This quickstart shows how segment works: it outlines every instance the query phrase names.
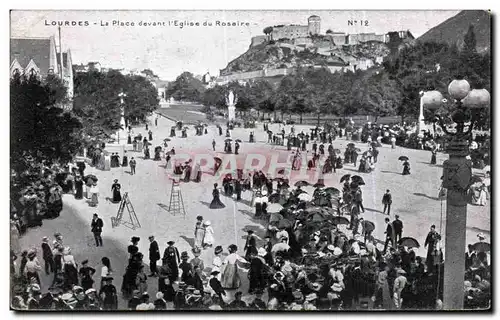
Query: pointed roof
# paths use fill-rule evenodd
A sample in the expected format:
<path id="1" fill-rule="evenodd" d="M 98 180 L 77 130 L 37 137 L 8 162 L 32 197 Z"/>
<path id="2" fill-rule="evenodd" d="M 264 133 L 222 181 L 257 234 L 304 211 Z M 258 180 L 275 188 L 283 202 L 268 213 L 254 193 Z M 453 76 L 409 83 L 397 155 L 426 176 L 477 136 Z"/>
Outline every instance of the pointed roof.
<path id="1" fill-rule="evenodd" d="M 47 74 L 50 66 L 50 60 L 51 42 L 50 38 L 10 38 L 10 59 L 11 63 L 15 58 L 24 69 L 27 66 L 32 59 L 40 69 L 40 73 Z"/>

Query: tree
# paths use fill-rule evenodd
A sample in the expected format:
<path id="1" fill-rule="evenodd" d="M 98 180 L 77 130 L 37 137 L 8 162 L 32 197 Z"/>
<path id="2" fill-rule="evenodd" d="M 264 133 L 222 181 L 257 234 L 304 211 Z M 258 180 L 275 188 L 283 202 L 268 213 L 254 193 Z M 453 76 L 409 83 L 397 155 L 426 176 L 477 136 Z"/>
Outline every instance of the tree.
<path id="1" fill-rule="evenodd" d="M 43 83 L 34 76 L 28 78 L 17 75 L 10 81 L 10 95 L 11 137 L 10 141 L 11 155 L 11 168 L 18 173 L 28 170 L 38 163 L 50 164 L 56 162 L 65 163 L 71 160 L 73 156 L 80 148 L 80 142 L 76 135 L 77 130 L 81 128 L 81 122 L 69 112 L 65 112 L 57 106 L 66 98 L 66 89 L 61 81 L 54 76 L 49 76 Z"/>
<path id="2" fill-rule="evenodd" d="M 272 38 L 273 27 L 271 26 L 269 26 L 265 28 L 264 27 L 263 32 L 264 34 L 269 37 L 270 34 L 271 36 L 271 40 Z"/>
<path id="3" fill-rule="evenodd" d="M 182 101 L 188 101 L 197 102 L 201 101 L 202 94 L 205 90 L 202 82 L 194 77 L 192 73 L 188 72 L 184 72 L 178 76 L 174 82 L 170 83 L 168 87 L 166 92 L 169 97 L 173 97 L 175 100 Z"/>
<path id="4" fill-rule="evenodd" d="M 157 89 L 145 78 L 140 76 L 125 76 L 117 71 L 112 70 L 106 73 L 96 72 L 78 73 L 74 80 L 74 112 L 81 120 L 84 125 L 81 134 L 83 139 L 90 143 L 101 142 L 108 142 L 113 134 L 120 128 L 121 108 L 120 99 L 118 95 L 123 92 L 127 95 L 124 100 L 125 119 L 127 124 L 134 121 L 144 122 L 147 115 L 157 107 L 159 102 Z"/>
<path id="5" fill-rule="evenodd" d="M 467 54 L 472 54 L 477 53 L 476 43 L 476 39 L 474 31 L 474 27 L 471 23 L 467 32 L 464 37 L 464 44 L 463 51 Z"/>

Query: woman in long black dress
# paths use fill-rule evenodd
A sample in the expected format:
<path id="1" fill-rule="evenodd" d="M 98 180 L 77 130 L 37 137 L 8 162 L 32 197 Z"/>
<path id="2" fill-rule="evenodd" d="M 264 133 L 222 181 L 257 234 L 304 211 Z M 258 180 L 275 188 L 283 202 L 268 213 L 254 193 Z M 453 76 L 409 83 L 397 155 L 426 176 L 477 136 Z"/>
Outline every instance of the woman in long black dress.
<path id="1" fill-rule="evenodd" d="M 152 132 L 153 131 L 149 130 L 148 134 L 149 138 L 148 136 L 150 142 L 151 141 L 153 140 L 152 133 Z"/>
<path id="2" fill-rule="evenodd" d="M 144 159 L 150 159 L 150 152 L 148 147 L 145 147 L 144 152 Z"/>
<path id="3" fill-rule="evenodd" d="M 94 280 L 92 278 L 96 271 L 94 268 L 88 266 L 88 260 L 84 260 L 83 262 L 82 260 L 82 266 L 79 271 L 79 273 L 81 281 L 81 285 L 84 290 L 85 291 L 93 287 Z"/>
<path id="4" fill-rule="evenodd" d="M 409 175 L 410 173 L 410 165 L 408 161 L 405 161 L 403 164 L 403 170 L 402 175 Z"/>
<path id="5" fill-rule="evenodd" d="M 209 209 L 218 209 L 223 208 L 226 206 L 221 202 L 220 198 L 220 194 L 218 188 L 217 189 L 218 184 L 216 182 L 214 185 L 213 193 L 212 191 L 213 199 L 209 207 L 211 208 Z"/>
<path id="6" fill-rule="evenodd" d="M 124 167 L 128 167 L 128 157 L 126 153 L 126 151 L 124 151 L 123 159 L 122 162 L 122 166 Z"/>
<path id="7" fill-rule="evenodd" d="M 75 199 L 82 199 L 83 197 L 83 181 L 81 177 L 80 176 L 76 176 L 75 181 L 75 191 L 76 189 L 75 195 Z"/>
<path id="8" fill-rule="evenodd" d="M 122 199 L 120 189 L 121 191 L 121 184 L 119 184 L 117 179 L 115 179 L 111 189 L 113 193 L 112 203 L 117 203 L 121 201 Z"/>

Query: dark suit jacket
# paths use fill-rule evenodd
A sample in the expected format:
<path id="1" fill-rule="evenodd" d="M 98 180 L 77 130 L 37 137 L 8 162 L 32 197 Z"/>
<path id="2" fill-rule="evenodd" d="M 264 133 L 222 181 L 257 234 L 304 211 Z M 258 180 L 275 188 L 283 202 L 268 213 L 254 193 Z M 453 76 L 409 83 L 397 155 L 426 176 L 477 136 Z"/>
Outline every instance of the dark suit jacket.
<path id="1" fill-rule="evenodd" d="M 102 232 L 103 224 L 103 222 L 101 218 L 96 219 L 98 220 L 92 220 L 91 225 L 91 230 L 93 233 Z"/>
<path id="2" fill-rule="evenodd" d="M 387 193 L 383 195 L 382 202 L 384 204 L 392 204 L 392 195 L 389 193 L 388 195 Z"/>
<path id="3" fill-rule="evenodd" d="M 42 243 L 41 248 L 42 246 L 43 258 L 44 260 L 51 259 L 53 258 L 53 254 L 51 249 L 50 246 L 46 243 Z"/>
<path id="4" fill-rule="evenodd" d="M 393 232 L 394 229 L 393 228 L 392 223 L 388 223 L 386 229 L 386 237 L 388 237 L 392 239 L 394 239 Z"/>
<path id="5" fill-rule="evenodd" d="M 221 294 L 225 295 L 225 291 L 222 286 L 220 282 L 217 278 L 214 277 L 210 279 L 209 284 L 214 291 L 215 291 L 217 295 Z"/>
<path id="6" fill-rule="evenodd" d="M 150 243 L 149 250 L 149 260 L 152 261 L 156 261 L 160 259 L 160 253 L 157 241 L 155 239 L 154 241 Z"/>
<path id="7" fill-rule="evenodd" d="M 401 220 L 396 219 L 396 220 L 393 221 L 392 224 L 394 228 L 394 231 L 395 233 L 402 232 L 403 226 L 403 224 Z"/>

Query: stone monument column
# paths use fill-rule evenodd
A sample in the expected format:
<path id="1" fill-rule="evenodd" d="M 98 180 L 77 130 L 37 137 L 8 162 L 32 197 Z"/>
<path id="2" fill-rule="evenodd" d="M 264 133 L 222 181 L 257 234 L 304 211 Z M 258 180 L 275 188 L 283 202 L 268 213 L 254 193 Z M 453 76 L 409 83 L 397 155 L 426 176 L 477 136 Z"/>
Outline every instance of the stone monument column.
<path id="1" fill-rule="evenodd" d="M 127 133 L 125 120 L 124 103 L 124 97 L 126 97 L 126 94 L 122 92 L 118 95 L 120 98 L 121 111 L 120 124 L 121 128 L 117 131 L 116 137 L 117 136 L 116 144 L 127 144 L 127 137 L 128 139 Z"/>
<path id="2" fill-rule="evenodd" d="M 232 91 L 231 90 L 226 98 L 226 103 L 228 107 L 228 120 L 230 121 L 234 121 L 235 119 L 235 104 L 237 103 L 237 99 Z"/>

